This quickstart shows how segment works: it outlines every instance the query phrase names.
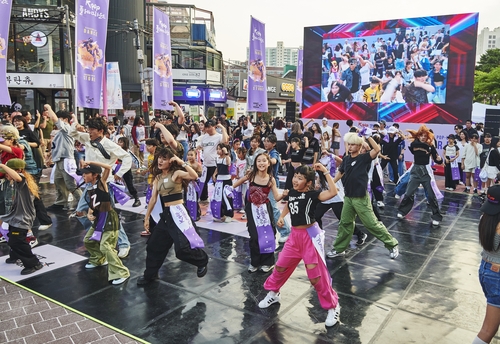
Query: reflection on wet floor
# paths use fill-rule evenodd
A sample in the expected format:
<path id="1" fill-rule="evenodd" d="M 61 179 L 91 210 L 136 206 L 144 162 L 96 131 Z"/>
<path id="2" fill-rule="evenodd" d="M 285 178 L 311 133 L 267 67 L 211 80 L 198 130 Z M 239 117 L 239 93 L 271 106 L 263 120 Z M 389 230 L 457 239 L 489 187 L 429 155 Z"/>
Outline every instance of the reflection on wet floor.
<path id="1" fill-rule="evenodd" d="M 142 215 L 122 212 L 121 217 L 132 244 L 130 256 L 124 260 L 132 275 L 130 280 L 117 287 L 106 282 L 106 269 L 84 270 L 84 263 L 77 263 L 22 281 L 22 285 L 152 343 L 451 343 L 470 343 L 482 325 L 486 304 L 477 276 L 481 248 L 477 239 L 477 226 L 479 219 L 479 199 L 469 195 L 447 192 L 441 202 L 444 218 L 439 227 L 432 227 L 422 190 L 417 194 L 414 210 L 403 220 L 396 219 L 397 200 L 392 195 L 392 185 L 388 185 L 385 209 L 381 213 L 383 222 L 400 243 L 400 256 L 393 261 L 382 243 L 369 234 L 365 246 L 358 247 L 353 243 L 345 258 L 326 259 L 341 306 L 340 324 L 330 329 L 323 327 L 327 312 L 321 308 L 315 292 L 310 285 L 302 263 L 281 291 L 281 303 L 260 310 L 257 304 L 265 295 L 262 285 L 268 274 L 246 272 L 249 261 L 248 238 L 210 230 L 199 229 L 210 258 L 208 273 L 204 278 L 196 278 L 196 268 L 176 259 L 172 249 L 160 273 L 160 281 L 139 288 L 135 282 L 145 268 L 145 245 L 147 238 L 141 237 Z M 65 214 L 52 214 L 54 225 L 46 231 L 36 233 L 40 241 L 82 255 L 87 255 L 83 245 L 83 230 L 79 223 Z M 326 248 L 330 247 L 336 234 L 337 220 L 333 214 L 326 214 L 323 221 L 326 232 Z M 44 185 L 44 202 L 49 206 L 54 199 L 53 186 Z M 7 245 L 1 244 L 0 255 L 7 254 Z"/>

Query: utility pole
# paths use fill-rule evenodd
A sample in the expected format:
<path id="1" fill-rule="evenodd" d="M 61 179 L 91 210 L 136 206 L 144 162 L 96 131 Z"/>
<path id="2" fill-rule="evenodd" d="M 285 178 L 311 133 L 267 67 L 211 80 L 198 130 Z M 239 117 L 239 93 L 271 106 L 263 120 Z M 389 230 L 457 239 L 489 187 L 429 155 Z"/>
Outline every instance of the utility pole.
<path id="1" fill-rule="evenodd" d="M 75 79 L 73 62 L 73 55 L 74 53 L 72 49 L 72 41 L 70 27 L 70 23 L 69 8 L 67 4 L 62 7 L 58 7 L 58 10 L 65 13 L 66 28 L 66 32 L 68 41 L 69 59 L 70 69 L 70 77 L 72 97 L 71 105 L 68 110 L 74 112 L 77 116 L 76 98 Z"/>
<path id="2" fill-rule="evenodd" d="M 146 130 L 146 133 L 148 133 L 150 124 L 149 117 L 149 106 L 145 90 L 144 73 L 143 64 L 144 60 L 144 56 L 143 51 L 141 48 L 139 33 L 139 29 L 138 20 L 134 18 L 133 23 L 133 30 L 136 34 L 135 41 L 135 46 L 137 50 L 137 57 L 139 65 L 139 69 L 141 89 L 141 106 L 143 111 Z"/>

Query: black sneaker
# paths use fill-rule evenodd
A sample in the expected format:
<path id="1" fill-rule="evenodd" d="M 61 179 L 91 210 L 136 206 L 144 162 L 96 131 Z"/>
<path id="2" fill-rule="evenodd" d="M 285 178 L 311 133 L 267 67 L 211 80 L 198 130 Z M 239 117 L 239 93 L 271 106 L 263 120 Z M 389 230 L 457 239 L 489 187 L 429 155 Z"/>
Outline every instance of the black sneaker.
<path id="1" fill-rule="evenodd" d="M 10 264 L 14 264 L 19 260 L 11 257 L 10 257 L 6 259 L 5 263 Z"/>
<path id="2" fill-rule="evenodd" d="M 138 199 L 136 199 L 132 206 L 133 207 L 139 207 L 141 204 L 140 200 Z"/>
<path id="3" fill-rule="evenodd" d="M 367 238 L 367 234 L 366 233 L 362 233 L 362 235 L 358 237 L 358 239 L 356 243 L 356 245 L 360 246 L 364 244 Z"/>
<path id="4" fill-rule="evenodd" d="M 198 267 L 197 272 L 197 276 L 200 278 L 205 276 L 207 272 L 207 265 L 206 265 L 202 267 Z"/>
<path id="5" fill-rule="evenodd" d="M 473 193 L 476 194 L 478 193 L 477 189 L 474 189 Z"/>
<path id="6" fill-rule="evenodd" d="M 27 275 L 33 273 L 42 268 L 43 268 L 43 264 L 39 263 L 33 267 L 29 268 L 25 268 L 21 271 L 21 275 Z"/>
<path id="7" fill-rule="evenodd" d="M 470 189 L 468 188 L 467 188 L 462 192 L 469 193 L 470 193 Z"/>
<path id="8" fill-rule="evenodd" d="M 149 279 L 147 279 L 143 276 L 139 277 L 137 281 L 137 285 L 145 285 L 153 282 L 159 279 L 159 276 L 157 275 L 156 274 L 153 278 Z"/>
<path id="9" fill-rule="evenodd" d="M 63 210 L 65 206 L 56 204 L 54 204 L 46 208 L 46 210 L 51 211 L 63 211 Z"/>

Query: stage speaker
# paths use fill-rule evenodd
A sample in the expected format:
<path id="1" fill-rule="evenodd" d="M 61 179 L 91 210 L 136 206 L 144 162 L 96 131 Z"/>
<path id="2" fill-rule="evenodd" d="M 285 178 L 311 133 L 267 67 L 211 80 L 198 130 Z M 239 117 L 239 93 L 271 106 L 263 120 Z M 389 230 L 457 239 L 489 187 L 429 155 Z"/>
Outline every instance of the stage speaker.
<path id="1" fill-rule="evenodd" d="M 285 116 L 286 122 L 295 122 L 296 114 L 296 102 L 292 101 L 286 103 Z"/>
<path id="2" fill-rule="evenodd" d="M 489 133 L 493 136 L 500 136 L 500 110 L 498 109 L 486 109 L 485 114 L 484 133 Z"/>

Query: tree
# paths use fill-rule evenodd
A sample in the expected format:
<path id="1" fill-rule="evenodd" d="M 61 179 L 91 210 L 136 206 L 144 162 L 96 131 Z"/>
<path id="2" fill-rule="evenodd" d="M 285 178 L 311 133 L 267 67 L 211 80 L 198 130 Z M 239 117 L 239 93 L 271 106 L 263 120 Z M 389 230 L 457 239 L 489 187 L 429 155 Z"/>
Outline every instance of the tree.
<path id="1" fill-rule="evenodd" d="M 496 48 L 497 49 L 490 49 L 480 56 L 480 59 L 478 63 L 477 62 L 476 70 L 483 72 L 488 73 L 493 69 L 499 67 L 500 67 L 500 49 Z"/>
<path id="2" fill-rule="evenodd" d="M 497 105 L 500 101 L 500 66 L 491 69 L 487 72 L 476 70 L 475 74 L 474 89 L 474 101 L 484 103 L 488 103 L 491 105 Z M 500 52 L 500 49 L 494 49 L 497 50 Z"/>

